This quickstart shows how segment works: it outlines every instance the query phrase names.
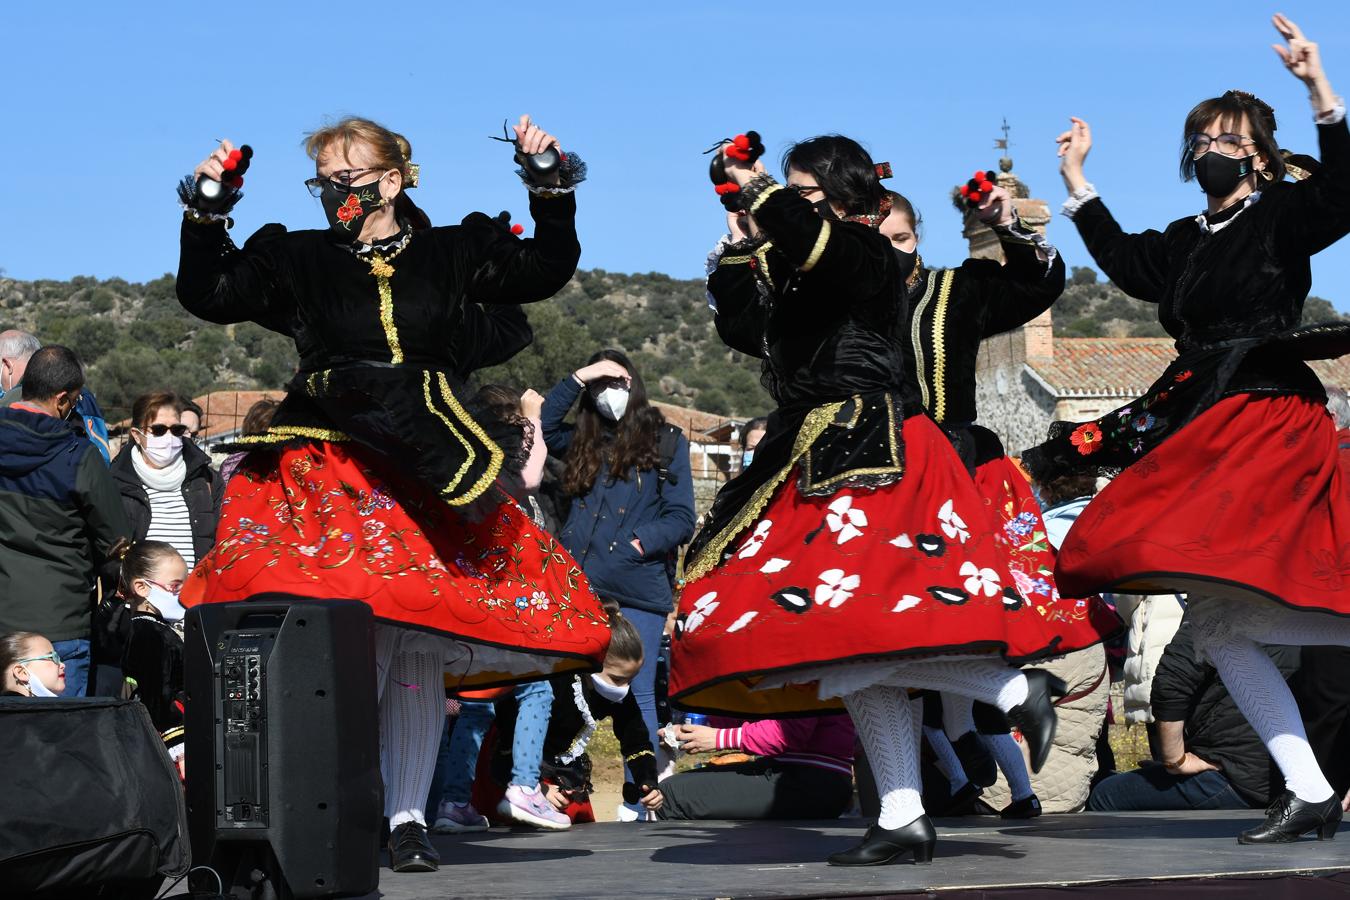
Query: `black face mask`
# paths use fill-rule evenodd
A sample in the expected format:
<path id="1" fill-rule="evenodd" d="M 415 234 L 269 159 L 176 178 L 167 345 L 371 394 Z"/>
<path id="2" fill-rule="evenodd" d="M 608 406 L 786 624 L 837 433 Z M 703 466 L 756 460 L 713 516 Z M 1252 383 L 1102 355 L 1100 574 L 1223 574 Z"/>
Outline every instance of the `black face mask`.
<path id="1" fill-rule="evenodd" d="M 1239 157 L 1230 157 L 1210 150 L 1194 161 L 1196 178 L 1203 191 L 1211 197 L 1222 198 L 1231 195 L 1245 177 L 1251 173 L 1253 156 Z"/>
<path id="2" fill-rule="evenodd" d="M 917 259 L 917 251 L 905 251 L 895 247 L 891 247 L 896 257 L 902 279 L 907 279 L 913 272 Z"/>
<path id="3" fill-rule="evenodd" d="M 832 220 L 838 220 L 838 217 L 832 207 L 828 199 L 822 199 L 812 204 L 820 216 L 825 219 Z"/>
<path id="4" fill-rule="evenodd" d="M 340 189 L 329 181 L 325 180 L 321 189 L 320 201 L 329 225 L 329 230 L 337 240 L 349 243 L 356 241 L 364 225 L 365 217 L 385 204 L 379 192 L 380 180 Z"/>

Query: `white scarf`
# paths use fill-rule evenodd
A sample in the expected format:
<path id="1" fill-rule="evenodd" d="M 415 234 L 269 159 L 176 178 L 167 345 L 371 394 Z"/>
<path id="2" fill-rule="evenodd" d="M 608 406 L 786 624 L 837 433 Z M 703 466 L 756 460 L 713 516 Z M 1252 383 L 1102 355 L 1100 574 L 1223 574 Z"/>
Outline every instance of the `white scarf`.
<path id="1" fill-rule="evenodd" d="M 180 491 L 186 475 L 186 463 L 181 455 L 175 462 L 164 468 L 154 468 L 146 461 L 139 446 L 133 446 L 132 451 L 132 460 L 134 469 L 141 482 L 148 487 L 160 491 Z"/>

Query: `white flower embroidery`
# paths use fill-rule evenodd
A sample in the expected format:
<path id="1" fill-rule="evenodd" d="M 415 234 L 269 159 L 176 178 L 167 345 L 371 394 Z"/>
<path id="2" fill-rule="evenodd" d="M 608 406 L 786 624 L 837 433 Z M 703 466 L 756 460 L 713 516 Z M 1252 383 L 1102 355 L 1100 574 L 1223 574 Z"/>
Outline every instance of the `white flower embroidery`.
<path id="1" fill-rule="evenodd" d="M 830 511 L 826 517 L 826 521 L 831 531 L 838 533 L 837 543 L 842 544 L 862 534 L 862 529 L 868 525 L 868 518 L 862 509 L 852 507 L 852 496 L 842 496 L 833 501 L 828 507 Z"/>
<path id="2" fill-rule="evenodd" d="M 820 573 L 820 583 L 814 591 L 814 602 L 818 605 L 828 604 L 830 608 L 837 608 L 853 596 L 853 592 L 857 589 L 860 583 L 860 577 L 856 575 L 846 575 L 842 569 L 831 569 Z"/>
<path id="3" fill-rule="evenodd" d="M 913 595 L 905 595 L 896 605 L 892 611 L 897 613 L 905 611 L 916 606 L 921 602 L 921 598 Z"/>
<path id="4" fill-rule="evenodd" d="M 997 571 L 989 568 L 980 568 L 975 563 L 968 561 L 963 563 L 959 571 L 962 576 L 967 576 L 964 585 L 967 592 L 974 597 L 982 593 L 989 597 L 995 596 L 999 591 L 1001 586 Z"/>
<path id="5" fill-rule="evenodd" d="M 694 604 L 692 609 L 686 617 L 683 628 L 684 633 L 688 634 L 693 631 L 709 616 L 716 610 L 719 604 L 716 600 L 717 592 L 709 592 L 698 599 Z"/>
<path id="6" fill-rule="evenodd" d="M 760 571 L 766 574 L 773 574 L 781 571 L 787 568 L 790 564 L 790 560 L 775 557 L 772 558 L 763 565 Z"/>
<path id="7" fill-rule="evenodd" d="M 948 499 L 939 510 L 938 517 L 943 531 L 949 539 L 959 539 L 959 543 L 965 543 L 970 537 L 965 521 L 953 510 L 953 499 Z"/>
<path id="8" fill-rule="evenodd" d="M 733 633 L 739 631 L 758 615 L 757 611 L 751 611 L 744 614 L 740 617 L 730 626 L 726 629 L 727 633 Z"/>
<path id="9" fill-rule="evenodd" d="M 913 539 L 906 533 L 902 533 L 887 543 L 902 549 L 910 549 L 914 547 Z"/>
<path id="10" fill-rule="evenodd" d="M 756 526 L 754 531 L 745 542 L 737 555 L 741 559 L 753 558 L 761 549 L 769 534 L 772 524 L 771 520 L 762 520 Z"/>

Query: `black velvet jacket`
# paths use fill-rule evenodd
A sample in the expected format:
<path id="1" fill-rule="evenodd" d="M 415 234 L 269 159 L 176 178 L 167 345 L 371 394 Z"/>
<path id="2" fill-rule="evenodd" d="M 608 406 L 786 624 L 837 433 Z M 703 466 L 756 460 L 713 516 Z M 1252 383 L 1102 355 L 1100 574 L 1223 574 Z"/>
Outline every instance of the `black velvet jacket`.
<path id="1" fill-rule="evenodd" d="M 326 231 L 287 232 L 281 225 L 265 225 L 240 249 L 233 247 L 223 225 L 184 221 L 177 291 L 184 308 L 204 319 L 224 324 L 250 320 L 295 339 L 301 366 L 267 436 L 239 441 L 248 447 L 298 439 L 354 441 L 397 461 L 405 470 L 434 486 L 448 503 L 463 505 L 481 494 L 499 473 L 504 455 L 459 399 L 459 378 L 478 365 L 499 360 L 530 334 L 522 316 L 487 315 L 473 304 L 515 304 L 545 300 L 562 288 L 573 274 L 580 252 L 574 226 L 575 204 L 572 194 L 531 198 L 530 209 L 536 224 L 535 238 L 521 240 L 488 216 L 475 212 L 456 225 L 402 233 L 360 253 L 333 240 Z"/>
<path id="2" fill-rule="evenodd" d="M 1023 461 L 1038 480 L 1087 467 L 1110 472 L 1130 465 L 1223 397 L 1240 393 L 1299 394 L 1324 402 L 1325 393 L 1305 359 L 1334 358 L 1350 352 L 1350 327 L 1337 324 L 1297 328 L 1311 282 L 1310 257 L 1350 232 L 1350 134 L 1345 122 L 1318 126 L 1323 166 L 1303 182 L 1264 184 L 1260 195 L 1235 214 L 1211 217 L 1223 226 L 1216 231 L 1204 227 L 1193 217 L 1176 220 L 1164 230 L 1125 234 L 1099 197 L 1086 202 L 1073 219 L 1094 260 L 1117 286 L 1137 299 L 1159 304 L 1159 321 L 1176 342 L 1179 355 L 1142 398 L 1091 423 L 1055 423 L 1049 441 L 1024 453 Z"/>
<path id="3" fill-rule="evenodd" d="M 730 540 L 753 520 L 768 495 L 799 465 L 797 490 L 806 495 L 827 495 L 845 486 L 880 486 L 898 481 L 904 470 L 902 428 L 904 417 L 922 411 L 904 344 L 896 337 L 907 313 L 902 272 L 887 239 L 865 224 L 823 219 L 811 204 L 764 175 L 747 185 L 744 194 L 764 238 L 727 248 L 708 277 L 708 290 L 716 305 L 716 327 L 727 346 L 762 360 L 764 384 L 778 403 L 751 466 L 721 489 L 705 525 L 689 547 L 687 579 L 707 572 Z"/>
<path id="4" fill-rule="evenodd" d="M 927 410 L 939 424 L 968 424 L 977 420 L 975 365 L 982 340 L 1021 326 L 1043 313 L 1063 292 L 1066 268 L 1059 253 L 1049 265 L 1039 257 L 1036 244 L 1023 234 L 1008 228 L 995 228 L 1007 261 L 1004 265 L 988 259 L 968 259 L 953 270 L 925 270 L 910 293 L 909 313 L 896 338 L 911 346 L 906 358 L 911 364 Z"/>

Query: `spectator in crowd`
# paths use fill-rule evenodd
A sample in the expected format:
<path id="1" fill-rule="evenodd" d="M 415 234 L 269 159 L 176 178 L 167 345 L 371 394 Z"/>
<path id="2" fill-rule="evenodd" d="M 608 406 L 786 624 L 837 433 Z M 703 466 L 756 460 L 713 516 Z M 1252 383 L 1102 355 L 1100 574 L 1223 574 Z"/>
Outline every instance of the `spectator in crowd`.
<path id="1" fill-rule="evenodd" d="M 751 465 L 756 447 L 766 433 L 768 421 L 767 417 L 756 417 L 746 422 L 742 429 L 740 441 L 742 451 L 740 465 L 741 471 Z"/>
<path id="2" fill-rule="evenodd" d="M 134 685 L 134 695 L 145 704 L 156 729 L 162 733 L 182 725 L 183 659 L 183 639 L 180 631 L 185 611 L 177 600 L 187 573 L 187 567 L 180 554 L 169 544 L 158 541 L 142 541 L 133 545 L 122 560 L 117 596 L 131 609 L 131 632 L 122 663 L 124 674 Z"/>
<path id="3" fill-rule="evenodd" d="M 180 422 L 187 428 L 185 437 L 195 441 L 205 426 L 203 410 L 193 399 L 185 397 L 180 397 Z"/>
<path id="4" fill-rule="evenodd" d="M 3 688 L 0 695 L 28 697 L 59 697 L 66 692 L 66 667 L 50 640 L 35 632 L 17 631 L 0 636 L 0 669 L 3 673 Z"/>
<path id="5" fill-rule="evenodd" d="M 98 452 L 71 418 L 84 385 L 83 366 L 71 349 L 51 345 L 32 354 L 24 370 L 25 398 L 0 410 L 0 632 L 31 631 L 46 635 L 67 665 L 65 691 L 68 696 L 84 696 L 89 676 L 91 615 L 97 574 L 115 544 L 128 533 L 128 524 L 113 481 Z"/>
<path id="6" fill-rule="evenodd" d="M 543 794 L 549 804 L 572 823 L 593 822 L 596 817 L 589 801 L 591 762 L 586 749 L 600 722 L 609 717 L 622 754 L 633 777 L 625 792 L 643 811 L 659 811 L 664 797 L 657 787 L 657 770 L 652 738 L 631 688 L 643 664 L 644 648 L 637 629 L 619 612 L 611 614 L 611 640 L 601 673 L 566 675 L 551 679 L 553 701 L 542 745 L 541 771 Z M 497 742 L 488 744 L 489 751 L 474 787 L 474 805 L 506 813 L 503 789 L 519 764 L 513 758 L 516 730 L 525 727 L 536 727 L 536 722 L 523 719 L 514 699 L 505 699 L 497 705 Z"/>
<path id="7" fill-rule="evenodd" d="M 132 407 L 131 442 L 124 446 L 112 465 L 135 541 L 152 540 L 167 542 L 182 556 L 189 570 L 214 546 L 224 481 L 210 466 L 210 457 L 186 437 L 187 427 L 180 422 L 181 399 L 171 392 L 157 391 L 138 396 Z"/>
<path id="8" fill-rule="evenodd" d="M 574 498 L 559 536 L 562 543 L 583 568 L 593 589 L 605 604 L 618 607 L 640 634 L 645 662 L 631 684 L 649 735 L 657 731 L 655 677 L 662 636 L 673 605 L 674 553 L 691 537 L 695 518 L 688 440 L 649 405 L 643 380 L 623 352 L 605 350 L 594 355 L 585 367 L 564 378 L 549 394 L 542 409 L 543 434 L 550 452 L 567 460 L 562 488 Z M 574 426 L 562 421 L 580 399 Z"/>
<path id="9" fill-rule="evenodd" d="M 15 330 L 0 332 L 0 408 L 23 399 L 23 379 L 29 359 L 41 346 L 41 342 L 31 334 Z M 76 415 L 83 424 L 88 437 L 95 445 L 106 462 L 112 460 L 106 423 L 93 391 L 86 385 L 76 406 Z"/>
<path id="10" fill-rule="evenodd" d="M 835 819 L 849 809 L 853 795 L 852 768 L 856 735 L 848 715 L 821 716 L 747 722 L 716 718 L 708 725 L 673 724 L 664 728 L 665 740 L 674 739 L 685 753 L 703 753 L 721 750 L 740 750 L 761 757 L 752 761 L 725 765 L 711 765 L 677 774 L 660 782 L 664 802 L 656 815 L 662 819 Z"/>
<path id="11" fill-rule="evenodd" d="M 280 402 L 271 398 L 263 398 L 252 405 L 245 415 L 240 427 L 240 437 L 248 437 L 263 435 L 267 433 Z M 227 456 L 220 469 L 220 482 L 227 483 L 247 455 L 247 451 L 238 451 Z"/>
<path id="12" fill-rule="evenodd" d="M 1152 683 L 1152 709 L 1158 725 L 1160 755 L 1135 770 L 1116 774 L 1099 781 L 1088 800 L 1088 811 L 1223 809 L 1264 808 L 1270 799 L 1272 764 L 1265 747 L 1238 708 L 1212 666 L 1198 661 L 1189 610 L 1162 656 Z M 1262 646 L 1286 680 L 1299 666 L 1299 647 Z"/>

